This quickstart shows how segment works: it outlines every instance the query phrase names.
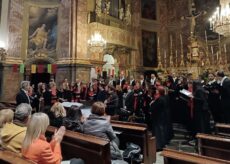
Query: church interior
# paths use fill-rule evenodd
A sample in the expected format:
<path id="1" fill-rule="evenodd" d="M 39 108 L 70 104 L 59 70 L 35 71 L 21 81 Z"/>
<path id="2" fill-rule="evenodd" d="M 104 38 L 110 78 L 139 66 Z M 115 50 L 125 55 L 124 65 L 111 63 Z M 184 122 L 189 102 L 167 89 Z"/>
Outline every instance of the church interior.
<path id="1" fill-rule="evenodd" d="M 0 0 L 0 163 L 42 163 L 111 164 L 166 164 L 215 163 L 222 164 L 230 163 L 230 54 L 230 4 L 230 0 Z"/>

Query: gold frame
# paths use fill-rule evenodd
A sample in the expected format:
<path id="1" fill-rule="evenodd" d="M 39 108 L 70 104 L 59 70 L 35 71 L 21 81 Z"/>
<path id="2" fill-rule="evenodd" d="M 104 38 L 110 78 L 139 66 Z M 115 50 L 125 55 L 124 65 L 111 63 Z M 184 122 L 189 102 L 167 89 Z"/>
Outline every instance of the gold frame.
<path id="1" fill-rule="evenodd" d="M 59 0 L 57 0 L 50 2 L 46 0 L 44 0 L 37 2 L 30 0 L 25 0 L 24 5 L 23 23 L 22 40 L 21 57 L 23 61 L 25 61 L 32 58 L 37 58 L 35 57 L 29 57 L 28 59 L 28 44 L 29 18 L 29 9 L 31 6 L 45 8 L 58 8 L 57 21 L 58 22 L 60 22 L 60 9 L 59 11 L 60 4 Z M 56 59 L 57 57 L 57 49 L 59 49 L 59 33 L 59 29 L 57 29 L 57 38 L 56 49 L 54 53 L 55 54 L 40 54 L 42 55 L 37 57 L 38 58 L 41 59 L 41 58 L 45 60 L 48 58 L 52 58 Z"/>

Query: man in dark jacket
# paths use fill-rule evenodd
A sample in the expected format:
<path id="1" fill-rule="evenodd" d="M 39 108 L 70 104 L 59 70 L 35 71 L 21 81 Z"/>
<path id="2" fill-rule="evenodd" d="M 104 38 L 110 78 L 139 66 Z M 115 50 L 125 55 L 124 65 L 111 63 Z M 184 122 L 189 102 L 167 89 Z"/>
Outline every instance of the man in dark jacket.
<path id="1" fill-rule="evenodd" d="M 222 120 L 220 120 L 224 123 L 230 123 L 230 103 L 229 99 L 230 95 L 230 82 L 229 78 L 224 75 L 224 72 L 220 71 L 218 72 L 217 73 L 217 78 L 220 85 L 220 95 L 221 111 L 219 112 L 222 112 Z"/>
<path id="2" fill-rule="evenodd" d="M 30 104 L 30 99 L 28 95 L 28 91 L 30 86 L 30 82 L 28 81 L 22 81 L 21 83 L 21 87 L 19 88 L 21 88 L 19 92 L 16 96 L 16 104 L 18 105 L 22 103 L 25 103 Z"/>

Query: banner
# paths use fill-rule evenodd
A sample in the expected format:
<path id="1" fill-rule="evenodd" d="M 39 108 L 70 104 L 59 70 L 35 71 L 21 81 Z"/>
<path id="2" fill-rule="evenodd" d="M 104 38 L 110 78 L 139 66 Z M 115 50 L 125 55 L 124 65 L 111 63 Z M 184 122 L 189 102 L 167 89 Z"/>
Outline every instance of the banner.
<path id="1" fill-rule="evenodd" d="M 47 67 L 47 71 L 48 73 L 52 73 L 52 68 L 51 64 L 48 64 Z"/>
<path id="2" fill-rule="evenodd" d="M 40 73 L 44 73 L 44 65 L 38 65 L 38 71 L 36 72 Z"/>
<path id="3" fill-rule="evenodd" d="M 31 67 L 31 73 L 34 74 L 36 73 L 36 65 L 32 64 Z"/>
<path id="4" fill-rule="evenodd" d="M 52 74 L 56 74 L 57 70 L 57 64 L 52 64 Z"/>
<path id="5" fill-rule="evenodd" d="M 18 65 L 17 64 L 13 64 L 13 72 L 17 72 L 18 70 Z"/>
<path id="6" fill-rule="evenodd" d="M 25 69 L 25 65 L 24 64 L 20 64 L 20 73 L 24 73 Z"/>

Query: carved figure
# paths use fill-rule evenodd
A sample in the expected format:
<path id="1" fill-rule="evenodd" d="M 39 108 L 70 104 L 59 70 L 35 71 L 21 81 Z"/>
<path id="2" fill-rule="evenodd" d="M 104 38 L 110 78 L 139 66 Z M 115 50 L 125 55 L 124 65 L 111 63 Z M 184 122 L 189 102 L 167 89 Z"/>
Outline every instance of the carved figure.
<path id="1" fill-rule="evenodd" d="M 122 20 L 123 20 L 124 16 L 124 10 L 125 9 L 121 8 L 119 10 L 119 19 Z"/>
<path id="2" fill-rule="evenodd" d="M 130 25 L 131 23 L 131 16 L 130 3 L 129 5 L 128 3 L 127 8 L 125 12 L 125 18 L 124 19 L 127 25 Z"/>
<path id="3" fill-rule="evenodd" d="M 45 28 L 47 26 L 44 24 L 42 24 L 42 26 L 37 28 L 33 34 L 28 38 L 31 40 L 29 40 L 31 44 L 34 44 L 36 48 L 35 51 L 39 49 L 46 49 L 48 34 L 48 33 Z"/>
<path id="4" fill-rule="evenodd" d="M 100 0 L 96 0 L 96 7 L 95 11 L 98 17 L 99 16 L 100 17 L 102 13 L 101 5 L 102 7 L 102 1 Z"/>

